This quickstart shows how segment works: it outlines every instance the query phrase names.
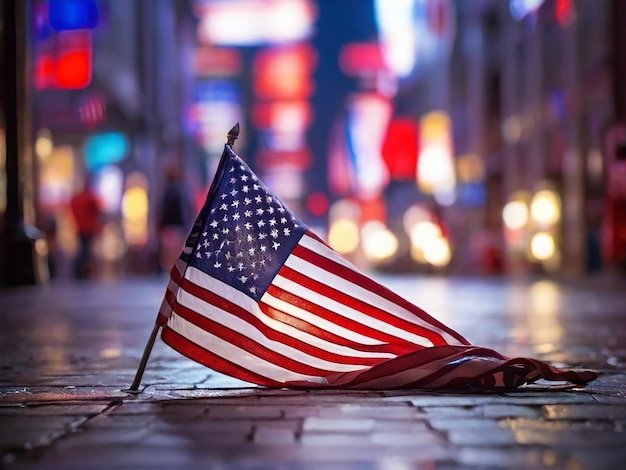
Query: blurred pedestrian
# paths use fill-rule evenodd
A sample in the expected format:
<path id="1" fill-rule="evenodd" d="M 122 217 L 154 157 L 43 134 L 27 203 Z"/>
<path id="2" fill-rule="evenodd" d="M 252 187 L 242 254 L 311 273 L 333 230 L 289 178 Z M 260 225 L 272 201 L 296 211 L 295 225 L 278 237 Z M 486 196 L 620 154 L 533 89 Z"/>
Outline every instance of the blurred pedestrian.
<path id="1" fill-rule="evenodd" d="M 176 167 L 171 167 L 166 170 L 164 189 L 159 210 L 158 224 L 159 242 L 159 272 L 169 272 L 182 249 L 194 215 L 193 204 L 181 181 L 180 173 Z"/>
<path id="2" fill-rule="evenodd" d="M 70 207 L 75 223 L 77 232 L 80 242 L 79 250 L 74 262 L 74 277 L 78 279 L 85 279 L 91 277 L 95 274 L 95 262 L 93 258 L 93 247 L 94 241 L 101 231 L 102 225 L 102 208 L 101 203 L 91 186 L 91 178 L 88 174 L 83 183 L 82 189 L 73 196 L 70 201 Z"/>

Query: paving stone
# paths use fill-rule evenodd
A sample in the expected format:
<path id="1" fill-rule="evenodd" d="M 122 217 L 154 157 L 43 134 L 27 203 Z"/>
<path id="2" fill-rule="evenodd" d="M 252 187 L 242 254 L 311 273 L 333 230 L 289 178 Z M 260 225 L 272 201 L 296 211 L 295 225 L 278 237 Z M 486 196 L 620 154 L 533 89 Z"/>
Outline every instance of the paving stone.
<path id="1" fill-rule="evenodd" d="M 407 434 L 420 433 L 429 429 L 425 421 L 419 420 L 394 420 L 376 419 L 374 425 L 373 432 L 391 433 L 398 432 Z"/>
<path id="2" fill-rule="evenodd" d="M 465 429 L 474 430 L 474 432 L 481 432 L 482 429 L 500 429 L 501 425 L 494 419 L 477 418 L 451 417 L 449 418 L 445 417 L 443 418 L 432 418 L 428 420 L 432 428 L 440 430 L 459 429 Z"/>
<path id="3" fill-rule="evenodd" d="M 475 409 L 476 413 L 482 416 L 492 418 L 515 417 L 536 417 L 541 416 L 541 410 L 537 407 L 533 407 L 514 405 L 503 404 L 503 405 L 492 404 L 490 405 L 477 406 Z"/>
<path id="4" fill-rule="evenodd" d="M 447 432 L 448 440 L 453 444 L 465 446 L 475 446 L 488 447 L 508 445 L 513 445 L 517 443 L 515 436 L 510 430 L 499 428 L 481 428 L 478 432 L 476 428 L 464 429 L 449 429 Z"/>
<path id="5" fill-rule="evenodd" d="M 246 420 L 253 419 L 266 419 L 273 420 L 283 418 L 283 411 L 279 408 L 263 406 L 254 407 L 246 405 L 242 406 L 232 405 L 218 405 L 208 407 L 208 416 L 212 419 L 229 419 L 233 420 L 240 419 Z"/>
<path id="6" fill-rule="evenodd" d="M 260 445 L 274 445 L 278 446 L 291 445 L 295 444 L 296 440 L 296 435 L 293 429 L 285 429 L 268 426 L 255 426 L 253 437 L 253 442 Z"/>
<path id="7" fill-rule="evenodd" d="M 323 417 L 350 417 L 361 418 L 384 419 L 413 419 L 417 417 L 419 413 L 417 409 L 408 405 L 392 406 L 376 406 L 374 405 L 364 406 L 356 404 L 349 404 L 336 407 L 324 407 L 318 409 L 318 416 Z"/>
<path id="8" fill-rule="evenodd" d="M 92 416 L 102 412 L 110 406 L 108 404 L 80 403 L 66 403 L 62 404 L 40 404 L 32 405 L 0 406 L 0 417 L 8 415 L 19 416 L 62 416 L 67 415 L 72 416 L 79 415 Z"/>
<path id="9" fill-rule="evenodd" d="M 335 434 L 327 433 L 316 433 L 304 432 L 300 437 L 300 441 L 303 445 L 332 447 L 365 447 L 373 445 L 368 435 L 354 433 L 346 434 L 339 433 Z"/>
<path id="10" fill-rule="evenodd" d="M 140 415 L 116 415 L 102 414 L 86 421 L 83 425 L 84 428 L 114 428 L 131 429 L 133 428 L 138 429 L 147 427 L 150 423 L 156 419 L 154 415 L 148 415 L 144 414 Z"/>
<path id="11" fill-rule="evenodd" d="M 546 465 L 543 464 L 544 452 L 540 450 L 528 449 L 513 447 L 486 448 L 482 447 L 463 447 L 458 452 L 456 458 L 461 467 L 459 468 L 467 468 L 471 466 L 482 469 L 500 468 L 507 469 L 538 468 L 542 468 Z M 569 468 L 567 467 L 556 467 L 559 468 Z"/>
<path id="12" fill-rule="evenodd" d="M 303 427 L 303 432 L 306 433 L 310 432 L 349 433 L 366 433 L 371 431 L 374 427 L 375 423 L 375 419 L 357 418 L 336 418 L 338 419 L 327 418 L 309 417 L 304 420 Z"/>
<path id="13" fill-rule="evenodd" d="M 407 433 L 397 430 L 395 432 L 391 431 L 387 432 L 373 432 L 370 436 L 371 441 L 375 444 L 379 445 L 395 447 L 409 447 L 413 448 L 418 447 L 427 447 L 444 444 L 444 440 L 434 432 L 415 432 Z"/>
<path id="14" fill-rule="evenodd" d="M 543 409 L 545 416 L 550 419 L 569 419 L 596 420 L 601 419 L 612 420 L 620 418 L 626 418 L 626 406 L 597 404 L 595 405 L 545 405 Z"/>

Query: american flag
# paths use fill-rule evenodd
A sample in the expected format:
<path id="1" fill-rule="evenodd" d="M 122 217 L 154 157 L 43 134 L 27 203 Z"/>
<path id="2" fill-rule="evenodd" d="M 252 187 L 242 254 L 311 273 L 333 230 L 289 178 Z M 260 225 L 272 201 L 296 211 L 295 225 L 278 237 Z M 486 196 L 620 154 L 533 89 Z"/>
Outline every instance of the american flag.
<path id="1" fill-rule="evenodd" d="M 509 359 L 489 349 L 471 345 L 466 339 L 431 316 L 358 270 L 319 238 L 268 189 L 227 143 L 205 203 L 196 220 L 179 258 L 171 270 L 170 280 L 156 323 L 162 327 L 162 340 L 182 354 L 212 369 L 245 381 L 268 387 L 374 389 L 415 388 L 444 389 L 507 389 L 541 379 L 564 380 L 579 384 L 592 380 L 596 374 L 586 371 L 561 371 L 541 361 L 523 358 Z"/>

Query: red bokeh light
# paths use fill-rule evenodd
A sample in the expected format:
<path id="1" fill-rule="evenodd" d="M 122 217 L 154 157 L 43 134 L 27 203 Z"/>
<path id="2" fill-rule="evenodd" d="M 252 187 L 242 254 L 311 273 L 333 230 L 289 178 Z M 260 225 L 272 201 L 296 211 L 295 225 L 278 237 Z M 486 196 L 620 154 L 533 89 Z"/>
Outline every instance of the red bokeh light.
<path id="1" fill-rule="evenodd" d="M 92 75 L 91 72 L 91 54 L 89 50 L 75 50 L 64 54 L 59 57 L 56 64 L 56 84 L 58 88 L 71 89 L 81 89 L 86 87 L 90 84 Z"/>

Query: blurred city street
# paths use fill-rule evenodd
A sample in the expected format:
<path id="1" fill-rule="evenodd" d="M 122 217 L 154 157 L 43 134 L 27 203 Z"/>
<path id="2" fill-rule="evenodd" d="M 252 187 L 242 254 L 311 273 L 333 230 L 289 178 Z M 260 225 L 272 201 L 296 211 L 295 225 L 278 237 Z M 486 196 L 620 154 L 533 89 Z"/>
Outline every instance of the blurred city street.
<path id="1" fill-rule="evenodd" d="M 158 338 L 142 380 L 143 393 L 135 396 L 121 391 L 131 384 L 168 281 L 165 277 L 129 277 L 112 281 L 54 282 L 46 286 L 21 287 L 1 292 L 0 309 L 3 327 L 0 333 L 0 449 L 3 469 L 217 468 L 431 469 L 512 468 L 622 469 L 626 460 L 626 288 L 624 279 L 603 276 L 577 281 L 376 275 L 377 279 L 464 335 L 474 344 L 491 347 L 508 356 L 525 356 L 546 360 L 558 366 L 595 369 L 603 374 L 583 389 L 560 387 L 546 391 L 543 383 L 505 394 L 450 394 L 419 390 L 366 392 L 266 390 L 222 376 L 174 352 Z"/>

